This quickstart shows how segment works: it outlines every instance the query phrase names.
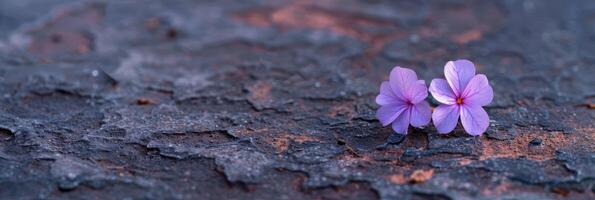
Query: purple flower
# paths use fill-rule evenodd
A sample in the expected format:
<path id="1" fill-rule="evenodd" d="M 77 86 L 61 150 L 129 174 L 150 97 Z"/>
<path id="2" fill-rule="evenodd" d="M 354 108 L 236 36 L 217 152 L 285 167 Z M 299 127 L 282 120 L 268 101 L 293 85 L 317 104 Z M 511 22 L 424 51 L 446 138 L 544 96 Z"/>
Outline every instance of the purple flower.
<path id="1" fill-rule="evenodd" d="M 416 127 L 420 127 L 429 123 L 431 117 L 430 106 L 425 100 L 428 94 L 426 85 L 424 80 L 418 80 L 415 72 L 410 69 L 398 67 L 393 68 L 390 74 L 390 80 L 382 82 L 380 90 L 380 94 L 376 97 L 376 103 L 381 105 L 376 114 L 376 116 L 384 127 L 392 123 L 393 130 L 402 134 L 407 134 L 409 124 Z"/>
<path id="2" fill-rule="evenodd" d="M 482 74 L 475 75 L 475 67 L 473 63 L 467 60 L 448 61 L 444 70 L 446 79 L 433 79 L 429 89 L 433 97 L 442 104 L 435 108 L 432 117 L 433 122 L 439 133 L 447 133 L 452 131 L 456 126 L 459 116 L 461 116 L 461 122 L 466 132 L 475 136 L 480 135 L 485 132 L 489 124 L 489 118 L 487 112 L 481 107 L 490 103 L 493 98 L 493 91 L 486 76 Z"/>

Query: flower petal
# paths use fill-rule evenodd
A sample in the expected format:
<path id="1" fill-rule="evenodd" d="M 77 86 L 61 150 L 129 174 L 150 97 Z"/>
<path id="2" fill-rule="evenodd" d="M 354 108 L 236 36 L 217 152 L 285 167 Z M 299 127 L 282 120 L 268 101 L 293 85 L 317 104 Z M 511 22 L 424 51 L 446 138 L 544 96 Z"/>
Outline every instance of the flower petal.
<path id="1" fill-rule="evenodd" d="M 392 125 L 393 130 L 398 133 L 403 134 L 407 134 L 407 132 L 410 120 L 410 108 L 407 108 L 396 118 Z"/>
<path id="2" fill-rule="evenodd" d="M 380 93 L 376 98 L 376 103 L 380 105 L 384 105 L 393 104 L 404 102 L 405 101 L 401 99 L 395 95 L 390 86 L 390 83 L 387 81 L 383 81 L 380 88 Z"/>
<path id="3" fill-rule="evenodd" d="M 404 111 L 408 108 L 407 104 L 388 104 L 390 105 L 385 105 L 380 107 L 377 111 L 376 114 L 377 119 L 381 122 L 383 126 L 386 126 L 391 123 Z"/>
<path id="4" fill-rule="evenodd" d="M 412 70 L 407 68 L 402 68 L 398 66 L 397 66 L 392 69 L 392 70 L 390 74 L 390 85 L 392 89 L 396 96 L 405 99 L 407 89 L 410 84 L 415 82 L 416 80 L 417 82 L 417 77 L 416 73 Z"/>
<path id="5" fill-rule="evenodd" d="M 480 135 L 486 131 L 489 125 L 489 117 L 485 110 L 481 106 L 471 105 L 462 105 L 461 108 L 461 121 L 464 128 L 466 132 L 470 134 L 475 136 Z"/>
<path id="6" fill-rule="evenodd" d="M 483 106 L 488 104 L 492 102 L 493 96 L 493 88 L 489 85 L 488 80 L 486 76 L 482 74 L 479 74 L 474 76 L 468 84 L 464 91 L 462 95 L 465 105 L 470 105 Z"/>
<path id="7" fill-rule="evenodd" d="M 425 86 L 425 82 L 421 83 L 423 82 L 416 81 L 416 82 L 411 84 L 408 88 L 406 98 L 411 101 L 411 103 L 415 104 L 419 102 L 424 100 L 428 95 L 428 90 L 426 84 Z"/>
<path id="8" fill-rule="evenodd" d="M 410 121 L 411 125 L 415 127 L 419 127 L 427 125 L 430 121 L 431 117 L 430 104 L 426 101 L 422 101 L 418 103 L 411 107 L 411 117 Z"/>
<path id="9" fill-rule="evenodd" d="M 438 132 L 443 134 L 451 132 L 456 126 L 459 116 L 459 105 L 454 104 L 456 105 L 440 105 L 434 109 L 434 111 L 432 115 L 432 119 L 435 126 L 438 131 Z"/>
<path id="10" fill-rule="evenodd" d="M 448 84 L 448 82 L 444 79 L 433 79 L 430 85 L 430 86 L 429 90 L 433 97 L 435 99 L 439 102 L 445 104 L 452 105 L 456 103 L 456 97 L 454 93 Z"/>
<path id="11" fill-rule="evenodd" d="M 460 96 L 460 95 L 464 90 L 469 81 L 472 79 L 475 74 L 475 67 L 473 63 L 467 60 L 462 59 L 460 60 L 447 62 L 444 71 L 446 79 L 451 87 L 453 91 L 456 96 Z"/>

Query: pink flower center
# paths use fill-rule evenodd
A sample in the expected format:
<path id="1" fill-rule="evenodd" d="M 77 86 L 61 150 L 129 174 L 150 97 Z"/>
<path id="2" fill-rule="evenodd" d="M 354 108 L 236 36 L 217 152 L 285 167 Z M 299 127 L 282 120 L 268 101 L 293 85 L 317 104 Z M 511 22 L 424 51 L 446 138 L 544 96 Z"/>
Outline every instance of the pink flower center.
<path id="1" fill-rule="evenodd" d="M 460 97 L 459 96 L 456 100 L 456 103 L 459 105 L 463 104 L 463 99 Z"/>

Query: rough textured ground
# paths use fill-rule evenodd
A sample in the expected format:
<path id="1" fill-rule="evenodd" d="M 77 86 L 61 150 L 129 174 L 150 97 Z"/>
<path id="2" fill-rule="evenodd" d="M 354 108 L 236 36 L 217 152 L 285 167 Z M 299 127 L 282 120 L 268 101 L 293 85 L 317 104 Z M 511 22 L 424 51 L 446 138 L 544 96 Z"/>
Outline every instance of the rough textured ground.
<path id="1" fill-rule="evenodd" d="M 348 0 L 301 1 L 117 1 L 73 2 L 61 0 L 16 0 L 0 2 L 0 199 L 252 199 L 594 199 L 595 189 L 595 3 L 591 1 L 377 1 L 364 2 Z M 409 66 L 428 82 L 433 78 L 443 76 L 444 62 L 464 57 L 475 62 L 479 73 L 487 74 L 495 91 L 495 100 L 486 108 L 492 120 L 488 132 L 480 137 L 467 136 L 459 126 L 452 134 L 438 135 L 433 126 L 411 130 L 408 136 L 391 135 L 391 127 L 382 127 L 373 115 L 378 106 L 373 102 L 381 83 L 394 65 Z"/>

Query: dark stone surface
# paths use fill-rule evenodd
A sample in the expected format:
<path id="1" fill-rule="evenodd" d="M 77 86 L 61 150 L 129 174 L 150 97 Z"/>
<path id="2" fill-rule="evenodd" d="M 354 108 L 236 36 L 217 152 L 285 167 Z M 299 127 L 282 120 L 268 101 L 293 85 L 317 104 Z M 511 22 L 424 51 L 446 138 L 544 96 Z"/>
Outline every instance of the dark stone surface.
<path id="1" fill-rule="evenodd" d="M 63 0 L 16 0 L 0 2 L 0 199 L 379 199 L 594 199 L 595 182 L 595 5 L 593 1 L 355 1 L 118 1 L 74 2 Z M 486 107 L 491 119 L 489 131 L 481 137 L 470 137 L 459 127 L 449 135 L 438 135 L 433 126 L 411 130 L 408 136 L 394 135 L 389 127 L 382 127 L 373 115 L 378 107 L 373 101 L 381 83 L 394 65 L 410 67 L 429 83 L 432 78 L 443 76 L 444 62 L 465 57 L 476 63 L 478 72 L 488 76 L 495 92 L 494 102 Z"/>

